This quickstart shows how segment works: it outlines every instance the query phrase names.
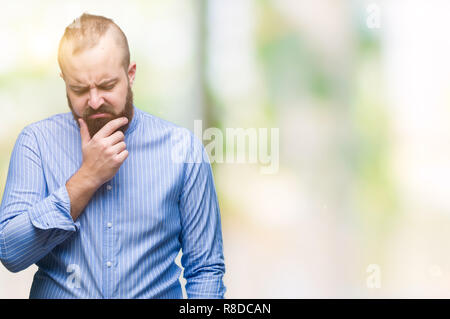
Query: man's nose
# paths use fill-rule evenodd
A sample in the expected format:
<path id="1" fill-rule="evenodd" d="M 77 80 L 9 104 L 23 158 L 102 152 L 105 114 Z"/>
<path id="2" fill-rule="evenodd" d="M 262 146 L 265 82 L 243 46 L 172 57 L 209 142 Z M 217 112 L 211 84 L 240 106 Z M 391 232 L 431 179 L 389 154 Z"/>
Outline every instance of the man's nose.
<path id="1" fill-rule="evenodd" d="M 103 96 L 99 95 L 97 88 L 94 88 L 90 90 L 88 104 L 91 108 L 95 110 L 99 108 L 104 102 Z"/>

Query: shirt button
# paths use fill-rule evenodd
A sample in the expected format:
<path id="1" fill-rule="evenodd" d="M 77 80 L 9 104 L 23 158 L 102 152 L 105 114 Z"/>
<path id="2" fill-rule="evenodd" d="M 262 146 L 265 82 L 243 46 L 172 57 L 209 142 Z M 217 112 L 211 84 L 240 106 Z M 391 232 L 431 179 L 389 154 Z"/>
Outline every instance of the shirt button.
<path id="1" fill-rule="evenodd" d="M 108 268 L 112 266 L 112 264 L 109 260 L 106 264 Z"/>
<path id="2" fill-rule="evenodd" d="M 112 227 L 112 223 L 110 222 L 108 222 L 107 225 L 108 228 L 111 228 Z"/>
<path id="3" fill-rule="evenodd" d="M 106 190 L 111 190 L 112 188 L 112 186 L 108 184 L 106 188 L 108 189 Z"/>

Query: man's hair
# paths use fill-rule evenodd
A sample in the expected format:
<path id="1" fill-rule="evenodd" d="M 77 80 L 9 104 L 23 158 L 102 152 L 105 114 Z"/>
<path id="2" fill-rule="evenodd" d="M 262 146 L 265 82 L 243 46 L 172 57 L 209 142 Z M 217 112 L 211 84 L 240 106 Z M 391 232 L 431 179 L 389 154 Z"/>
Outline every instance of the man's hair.
<path id="1" fill-rule="evenodd" d="M 92 48 L 97 45 L 102 36 L 111 28 L 115 28 L 114 36 L 118 45 L 123 49 L 123 65 L 126 73 L 130 62 L 130 55 L 128 43 L 126 36 L 117 24 L 113 22 L 113 20 L 102 16 L 87 14 L 89 13 L 83 13 L 80 17 L 76 18 L 71 24 L 66 27 L 64 34 L 60 41 L 58 51 L 58 61 L 61 71 L 63 71 L 62 64 L 63 66 L 63 52 L 62 47 L 66 45 L 70 42 L 72 46 L 72 55 L 79 53 L 86 49 Z"/>

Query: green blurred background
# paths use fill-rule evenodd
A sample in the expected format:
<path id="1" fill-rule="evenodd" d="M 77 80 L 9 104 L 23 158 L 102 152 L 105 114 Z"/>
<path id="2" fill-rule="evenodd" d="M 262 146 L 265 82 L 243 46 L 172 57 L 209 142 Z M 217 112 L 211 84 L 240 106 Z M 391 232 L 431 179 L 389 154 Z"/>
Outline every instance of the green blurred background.
<path id="1" fill-rule="evenodd" d="M 449 5 L 446 1 L 284 0 L 200 0 L 94 1 L 0 1 L 0 109 L 3 120 L 0 126 L 0 185 L 3 193 L 12 148 L 19 133 L 26 125 L 57 113 L 68 112 L 64 83 L 60 77 L 56 58 L 58 43 L 67 25 L 84 12 L 106 16 L 113 19 L 127 35 L 133 61 L 137 62 L 137 75 L 133 89 L 136 107 L 192 130 L 195 120 L 203 120 L 203 128 L 216 127 L 225 132 L 226 128 L 279 128 L 280 167 L 275 174 L 262 174 L 258 164 L 212 163 L 221 208 L 226 268 L 227 298 L 254 298 L 449 297 L 450 270 L 449 245 L 450 200 L 447 194 L 450 179 L 448 142 L 450 138 L 449 118 L 450 48 L 447 38 Z M 27 298 L 36 265 L 14 275 L 0 265 L 0 298 Z M 380 25 L 371 24 L 375 15 Z"/>

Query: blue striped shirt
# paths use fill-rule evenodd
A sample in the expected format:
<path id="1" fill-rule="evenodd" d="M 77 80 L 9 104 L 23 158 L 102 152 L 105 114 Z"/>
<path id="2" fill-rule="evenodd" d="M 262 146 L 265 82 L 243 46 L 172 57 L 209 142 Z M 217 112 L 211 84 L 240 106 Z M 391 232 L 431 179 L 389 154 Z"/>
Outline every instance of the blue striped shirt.
<path id="1" fill-rule="evenodd" d="M 223 283 L 224 263 L 220 213 L 211 168 L 202 144 L 190 131 L 158 118 L 134 107 L 134 115 L 124 136 L 129 155 L 114 177 L 98 189 L 75 223 L 70 214 L 70 200 L 65 186 L 66 182 L 81 166 L 82 160 L 80 131 L 71 113 L 58 114 L 25 127 L 20 134 L 13 149 L 0 211 L 0 260 L 6 268 L 16 273 L 36 263 L 37 267 L 30 293 L 30 298 L 183 298 L 179 277 L 182 269 L 174 262 L 181 248 L 187 298 L 223 298 L 226 289 Z"/>

